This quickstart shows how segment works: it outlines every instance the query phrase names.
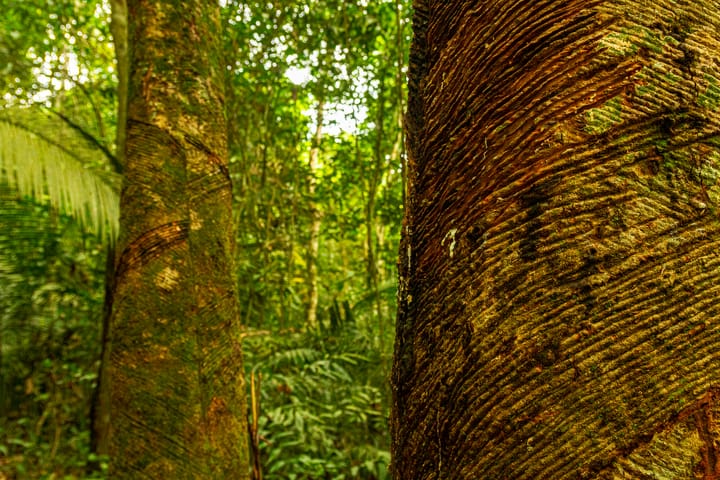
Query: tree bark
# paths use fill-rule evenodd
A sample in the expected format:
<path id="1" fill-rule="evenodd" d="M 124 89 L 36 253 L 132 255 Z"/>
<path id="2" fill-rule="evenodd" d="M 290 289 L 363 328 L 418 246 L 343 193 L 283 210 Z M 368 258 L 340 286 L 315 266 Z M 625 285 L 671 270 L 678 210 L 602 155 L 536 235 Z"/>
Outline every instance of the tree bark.
<path id="1" fill-rule="evenodd" d="M 406 125 L 409 161 L 408 195 L 401 248 L 399 309 L 393 376 L 392 448 L 395 479 L 450 479 L 719 478 L 720 262 L 718 211 L 720 167 L 720 7 L 717 3 L 631 0 L 446 1 L 415 0 Z"/>
<path id="2" fill-rule="evenodd" d="M 319 296 L 318 281 L 318 259 L 320 235 L 320 230 L 322 218 L 316 195 L 317 181 L 316 177 L 320 166 L 319 157 L 323 133 L 322 125 L 324 117 L 324 100 L 320 99 L 317 103 L 316 125 L 309 157 L 309 182 L 308 192 L 310 200 L 310 234 L 307 253 L 308 297 L 308 302 L 306 310 L 306 327 L 311 328 L 317 327 L 317 312 Z"/>
<path id="3" fill-rule="evenodd" d="M 131 70 L 130 75 L 126 162 L 112 304 L 110 371 L 112 422 L 110 477 L 114 478 L 203 479 L 248 478 L 246 405 L 238 320 L 238 307 L 233 260 L 234 245 L 231 209 L 231 186 L 227 164 L 227 149 L 218 5 L 200 1 L 129 0 L 128 5 Z"/>

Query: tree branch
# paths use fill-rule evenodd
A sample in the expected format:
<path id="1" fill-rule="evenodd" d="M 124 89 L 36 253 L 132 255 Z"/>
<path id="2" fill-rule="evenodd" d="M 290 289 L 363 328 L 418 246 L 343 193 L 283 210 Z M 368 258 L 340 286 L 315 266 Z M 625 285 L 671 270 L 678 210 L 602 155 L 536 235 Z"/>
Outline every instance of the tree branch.
<path id="1" fill-rule="evenodd" d="M 112 154 L 107 147 L 106 147 L 90 133 L 63 114 L 50 108 L 49 111 L 61 119 L 69 126 L 79 133 L 88 141 L 102 151 L 102 152 L 110 162 L 117 174 L 118 173 L 122 173 L 123 168 L 116 156 Z"/>

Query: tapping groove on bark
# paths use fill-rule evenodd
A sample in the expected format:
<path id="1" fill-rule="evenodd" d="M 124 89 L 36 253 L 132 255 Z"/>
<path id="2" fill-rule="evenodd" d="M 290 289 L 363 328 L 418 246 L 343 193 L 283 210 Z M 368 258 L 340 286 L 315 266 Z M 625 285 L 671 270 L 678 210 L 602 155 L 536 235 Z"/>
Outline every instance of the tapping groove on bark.
<path id="1" fill-rule="evenodd" d="M 189 221 L 174 221 L 164 225 L 160 226 L 144 233 L 143 235 L 127 245 L 121 254 L 117 263 L 117 267 L 115 277 L 116 282 L 123 277 L 129 270 L 136 269 L 140 269 L 155 258 L 157 258 L 166 253 L 167 250 L 174 248 L 186 242 L 189 228 Z"/>
<path id="2" fill-rule="evenodd" d="M 399 265 L 399 307 L 393 383 L 393 466 L 396 479 L 473 478 L 644 478 L 652 473 L 678 479 L 701 471 L 705 478 L 715 478 L 717 424 L 706 411 L 717 412 L 717 398 L 710 395 L 707 409 L 680 421 L 678 415 L 720 386 L 720 209 L 720 60 L 720 7 L 699 2 L 623 0 L 437 1 L 415 1 L 414 40 L 411 50 L 407 120 L 408 194 Z"/>

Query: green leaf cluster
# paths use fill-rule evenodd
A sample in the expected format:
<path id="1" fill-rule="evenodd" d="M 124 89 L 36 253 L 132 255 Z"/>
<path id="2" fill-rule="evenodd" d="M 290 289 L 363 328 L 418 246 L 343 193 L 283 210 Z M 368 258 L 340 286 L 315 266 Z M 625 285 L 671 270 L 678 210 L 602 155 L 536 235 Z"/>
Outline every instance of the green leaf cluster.
<path id="1" fill-rule="evenodd" d="M 374 339 L 351 322 L 333 330 L 324 330 L 313 335 L 297 333 L 268 338 L 262 332 L 249 336 L 245 343 L 246 361 L 253 374 L 260 379 L 259 424 L 260 454 L 265 470 L 264 479 L 309 479 L 316 478 L 345 479 L 375 479 L 388 478 L 389 442 L 387 431 L 388 403 L 377 367 L 385 361 L 373 347 Z"/>
<path id="2" fill-rule="evenodd" d="M 0 184 L 0 206 L 2 225 L 0 232 L 0 368 L 0 459 L 0 474 L 7 474 L 11 478 L 50 478 L 61 464 L 64 474 L 83 478 L 91 458 L 89 438 L 89 416 L 97 369 L 99 325 L 98 318 L 102 303 L 102 273 L 104 265 L 104 249 L 95 236 L 83 233 L 74 220 L 26 200 L 20 202 L 7 187 Z"/>

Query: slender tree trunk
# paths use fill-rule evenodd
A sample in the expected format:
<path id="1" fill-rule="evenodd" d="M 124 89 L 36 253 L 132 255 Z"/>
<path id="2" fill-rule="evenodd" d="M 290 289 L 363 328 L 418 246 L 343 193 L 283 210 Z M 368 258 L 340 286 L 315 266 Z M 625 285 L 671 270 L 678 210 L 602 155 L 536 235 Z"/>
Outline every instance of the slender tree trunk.
<path id="1" fill-rule="evenodd" d="M 108 248 L 105 277 L 105 295 L 101 333 L 101 355 L 97 383 L 93 396 L 91 412 L 92 429 L 91 440 L 91 450 L 98 455 L 105 455 L 109 454 L 110 428 L 110 402 L 109 377 L 108 373 L 110 353 L 109 341 L 110 337 L 110 316 L 112 312 L 112 297 L 114 278 L 114 271 L 115 245 L 111 244 Z M 116 173 L 121 174 L 125 163 L 128 82 L 129 68 L 127 30 L 127 5 L 125 0 L 113 0 L 111 4 L 112 12 L 111 28 L 116 56 L 116 62 L 118 81 L 118 96 L 115 165 Z"/>
<path id="2" fill-rule="evenodd" d="M 314 133 L 313 142 L 309 156 L 309 186 L 308 191 L 310 199 L 310 234 L 307 257 L 308 293 L 308 301 L 306 313 L 306 326 L 313 329 L 317 324 L 318 292 L 318 260 L 320 229 L 322 217 L 316 197 L 317 182 L 316 177 L 319 166 L 319 156 L 323 133 L 322 126 L 324 114 L 324 102 L 321 98 L 317 104 L 316 128 Z"/>
<path id="3" fill-rule="evenodd" d="M 393 377 L 392 450 L 395 479 L 720 479 L 720 223 L 718 219 L 720 190 L 720 4 L 714 2 L 657 0 L 427 1 L 414 2 L 414 40 L 410 60 L 408 117 L 409 191 L 401 248 L 399 310 Z"/>
<path id="4" fill-rule="evenodd" d="M 111 420 L 111 406 L 109 377 L 110 343 L 110 318 L 112 311 L 112 298 L 114 275 L 115 250 L 114 245 L 109 245 L 106 254 L 105 289 L 100 342 L 101 348 L 97 382 L 93 393 L 90 417 L 92 426 L 91 435 L 91 451 L 98 455 L 107 455 L 109 451 Z M 91 469 L 96 469 L 98 465 L 91 465 Z"/>
<path id="5" fill-rule="evenodd" d="M 397 123 L 400 131 L 404 132 L 404 117 L 405 107 L 404 103 L 405 93 L 404 84 L 405 76 L 403 69 L 406 63 L 405 54 L 406 54 L 404 36 L 404 30 L 405 26 L 403 20 L 405 16 L 402 12 L 401 0 L 395 0 L 396 30 L 396 47 L 397 51 L 396 76 L 396 88 L 399 113 Z M 407 167 L 404 138 L 400 138 L 399 153 L 401 165 L 402 200 L 404 206 L 406 203 L 406 197 L 407 183 L 406 179 Z"/>
<path id="6" fill-rule="evenodd" d="M 111 20 L 111 30 L 115 50 L 118 84 L 118 99 L 117 118 L 116 141 L 116 157 L 120 166 L 124 165 L 125 161 L 125 153 L 127 122 L 128 92 L 129 70 L 128 35 L 128 27 L 127 4 L 127 0 L 110 0 L 112 13 Z"/>
<path id="7" fill-rule="evenodd" d="M 376 238 L 374 234 L 376 219 L 376 210 L 377 194 L 385 165 L 383 149 L 385 112 L 385 95 L 384 82 L 385 72 L 381 71 L 378 77 L 380 84 L 377 100 L 378 107 L 376 120 L 375 141 L 373 152 L 373 163 L 367 190 L 368 194 L 365 209 L 366 249 L 366 266 L 367 288 L 372 293 L 374 300 L 375 314 L 377 322 L 377 335 L 379 350 L 383 351 L 384 329 L 384 323 L 379 290 L 378 267 L 376 255 Z M 356 146 L 356 152 L 360 149 Z"/>
<path id="8" fill-rule="evenodd" d="M 240 347 L 237 294 L 234 276 L 230 178 L 228 169 L 218 5 L 200 1 L 130 0 L 128 5 L 131 66 L 125 180 L 121 197 L 121 220 L 116 262 L 111 323 L 110 380 L 112 423 L 110 475 L 114 478 L 207 479 L 248 479 L 246 399 Z"/>

